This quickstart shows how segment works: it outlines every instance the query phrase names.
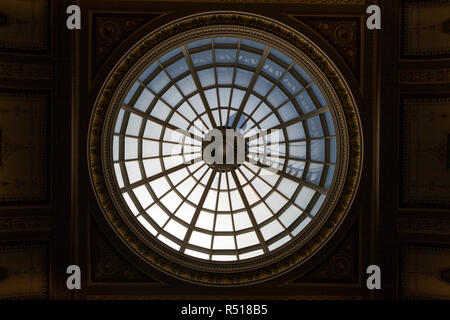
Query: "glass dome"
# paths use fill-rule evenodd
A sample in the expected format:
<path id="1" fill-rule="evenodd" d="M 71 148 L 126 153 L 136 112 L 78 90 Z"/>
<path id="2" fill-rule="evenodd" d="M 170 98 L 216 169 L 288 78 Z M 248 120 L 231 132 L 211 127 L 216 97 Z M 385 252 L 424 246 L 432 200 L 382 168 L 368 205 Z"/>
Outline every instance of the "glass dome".
<path id="1" fill-rule="evenodd" d="M 116 116 L 112 146 L 112 158 L 117 186 L 130 212 L 148 232 L 149 236 L 154 237 L 172 249 L 195 258 L 213 261 L 239 261 L 263 255 L 275 250 L 280 250 L 291 240 L 302 235 L 302 231 L 320 215 L 320 210 L 334 179 L 337 155 L 335 127 L 326 99 L 310 74 L 289 56 L 263 43 L 239 37 L 212 37 L 191 42 L 164 54 L 144 69 L 130 87 Z M 242 136 L 245 142 L 245 161 L 224 165 L 205 162 L 205 138 L 214 129 L 221 131 L 229 130 L 236 135 Z M 230 152 L 236 148 L 230 147 L 221 151 Z"/>

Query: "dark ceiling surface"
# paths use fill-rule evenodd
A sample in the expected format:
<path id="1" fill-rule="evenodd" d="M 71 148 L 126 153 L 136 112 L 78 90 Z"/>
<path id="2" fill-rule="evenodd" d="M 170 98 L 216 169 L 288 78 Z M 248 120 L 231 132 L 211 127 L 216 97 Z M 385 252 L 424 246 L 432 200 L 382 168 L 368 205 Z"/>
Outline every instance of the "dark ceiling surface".
<path id="1" fill-rule="evenodd" d="M 450 262 L 450 40 L 448 16 L 450 1 L 440 0 L 417 1 L 407 0 L 381 1 L 354 0 L 230 1 L 175 1 L 117 1 L 81 0 L 76 2 L 81 8 L 82 30 L 69 31 L 66 27 L 66 9 L 73 1 L 39 0 L 34 1 L 4 0 L 0 4 L 0 299 L 116 299 L 231 298 L 309 299 L 450 299 L 449 267 Z M 144 35 L 179 18 L 195 13 L 216 12 L 221 10 L 248 12 L 267 17 L 295 29 L 316 43 L 340 70 L 355 98 L 364 135 L 364 164 L 358 191 L 347 218 L 330 241 L 308 261 L 268 281 L 241 287 L 213 287 L 183 281 L 145 263 L 125 244 L 106 221 L 93 192 L 87 162 L 87 142 L 90 118 L 96 98 L 115 63 Z M 379 3 L 382 11 L 382 30 L 368 30 L 365 26 L 368 3 Z M 66 267 L 74 263 L 82 269 L 82 290 L 69 291 L 66 287 Z M 382 273 L 382 290 L 368 290 L 366 268 L 370 265 L 379 265 Z"/>

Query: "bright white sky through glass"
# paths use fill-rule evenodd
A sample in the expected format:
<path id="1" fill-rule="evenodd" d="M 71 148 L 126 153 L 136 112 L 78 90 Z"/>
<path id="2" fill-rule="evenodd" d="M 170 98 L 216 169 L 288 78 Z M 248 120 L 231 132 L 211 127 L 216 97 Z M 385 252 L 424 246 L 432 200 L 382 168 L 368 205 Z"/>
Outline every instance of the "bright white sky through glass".
<path id="1" fill-rule="evenodd" d="M 262 255 L 278 249 L 298 235 L 316 216 L 325 199 L 333 180 L 337 151 L 334 124 L 325 98 L 308 73 L 286 55 L 261 43 L 241 38 L 216 38 L 195 41 L 169 52 L 147 67 L 128 91 L 117 116 L 113 140 L 113 158 L 116 180 L 124 199 L 132 213 L 147 231 L 166 245 L 189 256 L 214 261 L 238 261 Z M 213 128 L 228 128 L 239 129 L 246 139 L 248 148 L 245 162 L 234 169 L 220 170 L 202 161 L 202 139 Z M 262 137 L 254 134 L 263 130 L 269 130 L 268 136 Z M 261 149 L 261 143 L 267 146 Z"/>

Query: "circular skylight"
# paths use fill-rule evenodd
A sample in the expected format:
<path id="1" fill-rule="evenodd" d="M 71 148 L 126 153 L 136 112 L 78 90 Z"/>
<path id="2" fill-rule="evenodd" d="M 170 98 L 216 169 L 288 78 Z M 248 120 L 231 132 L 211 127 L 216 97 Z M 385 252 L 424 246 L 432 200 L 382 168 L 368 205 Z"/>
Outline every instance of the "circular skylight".
<path id="1" fill-rule="evenodd" d="M 334 122 L 327 101 L 311 75 L 289 56 L 261 42 L 238 37 L 212 37 L 191 42 L 166 53 L 143 69 L 122 99 L 120 108 L 116 114 L 112 147 L 112 158 L 117 186 L 130 213 L 148 233 L 170 248 L 188 256 L 211 261 L 233 261 L 249 259 L 278 250 L 298 236 L 320 216 L 321 208 L 333 183 L 337 156 L 337 146 Z M 222 142 L 209 147 L 220 138 Z"/>

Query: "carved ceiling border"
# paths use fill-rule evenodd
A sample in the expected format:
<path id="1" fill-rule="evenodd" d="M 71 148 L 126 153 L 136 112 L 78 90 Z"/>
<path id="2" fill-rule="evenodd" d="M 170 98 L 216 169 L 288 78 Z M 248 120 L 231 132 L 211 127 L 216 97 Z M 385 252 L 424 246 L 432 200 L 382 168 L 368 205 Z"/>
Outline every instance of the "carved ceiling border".
<path id="1" fill-rule="evenodd" d="M 328 58 L 311 42 L 292 29 L 267 18 L 250 14 L 231 12 L 218 12 L 201 14 L 181 19 L 157 30 L 133 47 L 111 73 L 100 92 L 95 104 L 90 126 L 88 146 L 88 157 L 91 180 L 98 201 L 109 223 L 129 247 L 145 260 L 159 269 L 179 278 L 197 283 L 213 285 L 235 285 L 259 282 L 283 273 L 305 261 L 328 241 L 345 217 L 354 198 L 360 177 L 362 165 L 362 134 L 359 116 L 353 96 L 343 77 Z M 346 174 L 341 177 L 344 181 L 343 188 L 332 211 L 326 221 L 308 242 L 296 251 L 280 260 L 258 269 L 238 272 L 211 272 L 201 271 L 172 261 L 152 250 L 139 239 L 130 229 L 119 213 L 109 191 L 102 161 L 104 146 L 102 139 L 107 112 L 123 79 L 144 55 L 158 45 L 184 32 L 201 28 L 214 26 L 234 26 L 253 29 L 272 34 L 293 46 L 307 56 L 325 76 L 337 98 L 344 117 L 344 125 L 347 129 L 347 161 Z"/>

